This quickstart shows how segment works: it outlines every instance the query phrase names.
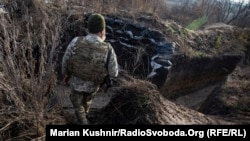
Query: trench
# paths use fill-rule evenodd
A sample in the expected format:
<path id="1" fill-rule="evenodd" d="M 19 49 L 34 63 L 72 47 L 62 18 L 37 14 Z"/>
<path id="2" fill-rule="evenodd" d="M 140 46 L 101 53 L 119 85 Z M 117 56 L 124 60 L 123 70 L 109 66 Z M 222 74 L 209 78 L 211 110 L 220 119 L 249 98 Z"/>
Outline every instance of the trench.
<path id="1" fill-rule="evenodd" d="M 218 85 L 218 83 L 222 82 L 228 74 L 232 72 L 241 58 L 240 56 L 236 56 L 224 55 L 216 57 L 208 57 L 190 58 L 186 56 L 176 55 L 176 44 L 169 39 L 165 34 L 158 30 L 147 27 L 111 16 L 105 16 L 107 25 L 106 30 L 106 42 L 109 42 L 113 47 L 117 55 L 120 68 L 129 72 L 133 77 L 145 80 L 150 81 L 157 86 L 161 94 L 165 97 L 190 108 L 198 109 L 201 104 L 207 97 Z M 107 94 L 103 99 L 97 95 L 96 101 L 107 101 L 109 96 Z M 87 23 L 84 23 L 85 27 L 85 32 Z M 87 35 L 84 31 L 82 35 Z M 94 105 L 94 107 L 98 107 L 98 105 Z M 84 18 L 87 19 L 88 15 Z"/>
<path id="2" fill-rule="evenodd" d="M 105 18 L 107 23 L 107 40 L 114 48 L 118 57 L 118 62 L 121 68 L 126 70 L 133 76 L 144 80 L 148 80 L 157 85 L 162 95 L 169 99 L 190 91 L 192 93 L 197 90 L 212 87 L 223 81 L 229 73 L 230 73 L 234 70 L 241 59 L 241 56 L 237 55 L 223 55 L 211 57 L 197 57 L 191 58 L 187 56 L 179 55 L 176 49 L 176 43 L 172 41 L 161 31 L 140 25 L 114 17 L 110 17 L 106 16 Z"/>

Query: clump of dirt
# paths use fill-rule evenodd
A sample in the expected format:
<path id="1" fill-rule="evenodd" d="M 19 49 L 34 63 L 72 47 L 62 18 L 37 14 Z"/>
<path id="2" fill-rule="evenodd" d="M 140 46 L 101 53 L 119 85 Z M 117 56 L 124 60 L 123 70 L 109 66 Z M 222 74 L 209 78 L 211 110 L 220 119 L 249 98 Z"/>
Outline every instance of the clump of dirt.
<path id="1" fill-rule="evenodd" d="M 154 84 L 143 80 L 135 79 L 123 72 L 121 72 L 118 78 L 115 79 L 116 85 L 109 91 L 112 93 L 109 102 L 105 106 L 98 109 L 91 109 L 89 115 L 89 119 L 91 122 L 91 124 L 158 124 L 162 125 L 173 124 L 233 124 L 233 122 L 229 122 L 220 118 L 216 117 L 212 117 L 204 115 L 196 111 L 175 103 L 168 100 L 161 95 Z"/>
<path id="2" fill-rule="evenodd" d="M 201 112 L 208 115 L 215 115 L 224 117 L 228 117 L 235 120 L 242 124 L 249 124 L 250 122 L 250 92 L 249 94 L 250 88 L 250 69 L 249 65 L 244 67 L 239 67 L 230 75 L 222 86 L 214 90 L 205 102 L 204 102 L 199 110 Z"/>
<path id="3" fill-rule="evenodd" d="M 155 85 L 149 82 L 135 79 L 130 76 L 124 72 L 120 72 L 119 78 L 114 80 L 115 85 L 109 90 L 112 93 L 108 104 L 97 111 L 90 113 L 90 120 L 98 124 L 156 124 L 158 121 L 156 117 L 151 115 L 155 115 L 156 106 L 153 104 L 155 103 L 150 100 L 159 98 L 159 94 L 156 89 Z"/>
<path id="4" fill-rule="evenodd" d="M 249 53 L 250 48 L 249 44 L 244 58 L 234 71 L 230 74 L 221 86 L 216 88 L 209 96 L 201 106 L 201 107 L 197 110 L 205 114 L 210 115 L 214 115 L 218 116 L 231 118 L 231 119 L 236 121 L 241 124 L 249 124 L 250 114 L 250 92 L 249 94 L 250 88 L 250 73 L 249 58 L 250 54 Z"/>

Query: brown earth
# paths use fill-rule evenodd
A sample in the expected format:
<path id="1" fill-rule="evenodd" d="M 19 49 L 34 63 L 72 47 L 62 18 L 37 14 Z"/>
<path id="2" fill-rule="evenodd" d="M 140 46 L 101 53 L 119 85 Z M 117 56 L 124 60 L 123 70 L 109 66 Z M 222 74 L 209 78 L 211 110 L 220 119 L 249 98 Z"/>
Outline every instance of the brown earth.
<path id="1" fill-rule="evenodd" d="M 116 85 L 108 90 L 108 93 L 99 92 L 93 100 L 93 103 L 90 110 L 89 119 L 91 122 L 91 124 L 148 124 L 171 125 L 190 125 L 195 124 L 199 125 L 216 124 L 236 124 L 233 122 L 222 118 L 218 116 L 208 116 L 197 111 L 180 104 L 170 101 L 161 95 L 156 88 L 156 86 L 149 82 L 144 81 L 135 79 L 123 72 L 121 72 L 120 76 L 116 79 L 117 85 Z M 62 97 L 67 99 L 62 100 L 65 109 L 64 111 L 68 121 L 68 124 L 75 124 L 74 111 L 70 102 L 67 96 L 69 93 L 69 87 L 61 86 L 60 85 L 59 90 L 64 90 L 63 94 L 66 94 Z M 143 85 L 145 87 L 140 87 Z"/>
<path id="2" fill-rule="evenodd" d="M 230 78 L 230 74 L 239 74 L 250 75 L 244 71 L 235 71 L 240 62 L 244 61 L 244 59 L 248 58 L 246 44 L 245 40 L 249 40 L 249 34 L 245 35 L 245 32 L 239 33 L 243 29 L 238 29 L 235 27 L 224 25 L 219 25 L 211 26 L 196 32 L 186 31 L 175 23 L 170 22 L 164 24 L 155 20 L 149 20 L 152 22 L 143 23 L 142 25 L 152 27 L 154 24 L 156 29 L 162 29 L 163 32 L 178 45 L 177 51 L 172 59 L 173 65 L 170 72 L 167 77 L 164 84 L 158 88 L 149 82 L 132 78 L 132 76 L 121 74 L 118 79 L 119 85 L 110 89 L 108 93 L 98 93 L 93 101 L 91 112 L 89 117 L 93 124 L 181 124 L 242 124 L 247 123 L 248 116 L 248 89 L 241 95 L 246 101 L 242 103 L 239 98 L 240 107 L 244 107 L 244 118 L 237 116 L 237 112 L 231 109 L 231 113 L 236 116 L 225 116 L 223 111 L 225 106 L 223 102 L 217 102 L 218 106 L 210 101 L 217 101 L 213 94 L 220 98 L 223 95 L 215 90 L 225 87 L 226 83 Z M 67 100 L 69 105 L 65 107 L 66 116 L 71 125 L 74 121 L 72 108 L 68 108 L 71 103 Z M 138 96 L 146 99 L 146 108 L 140 109 L 142 105 L 138 104 Z M 175 32 L 171 34 L 167 32 L 165 26 L 174 28 Z M 208 110 L 215 111 L 209 104 L 210 102 L 218 112 L 210 114 Z M 146 18 L 138 18 L 136 23 L 144 22 Z M 186 36 L 179 36 L 179 32 L 185 32 Z M 248 84 L 250 78 L 246 77 L 245 82 L 243 82 Z M 226 89 L 230 92 L 233 89 Z M 238 91 L 242 91 L 240 86 Z M 218 41 L 220 37 L 224 37 Z M 185 40 L 184 45 L 182 40 Z M 223 94 L 228 95 L 227 92 Z M 197 114 L 199 118 L 196 118 Z"/>
<path id="3" fill-rule="evenodd" d="M 215 115 L 223 117 L 228 117 L 236 120 L 242 123 L 243 124 L 249 124 L 250 122 L 250 106 L 249 108 L 250 102 L 250 80 L 249 82 L 250 76 L 250 68 L 249 66 L 245 66 L 243 67 L 237 67 L 237 69 L 231 74 L 230 74 L 225 82 L 222 86 L 215 89 L 208 97 L 198 110 L 199 111 L 205 114 L 210 115 Z"/>

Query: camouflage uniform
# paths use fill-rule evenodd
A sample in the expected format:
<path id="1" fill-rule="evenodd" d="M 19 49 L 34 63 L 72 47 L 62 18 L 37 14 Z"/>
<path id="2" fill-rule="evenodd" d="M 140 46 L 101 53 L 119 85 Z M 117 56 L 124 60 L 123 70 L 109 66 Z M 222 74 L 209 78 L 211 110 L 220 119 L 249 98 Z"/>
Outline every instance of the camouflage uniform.
<path id="1" fill-rule="evenodd" d="M 87 114 L 91 103 L 92 103 L 92 98 L 99 89 L 101 87 L 93 82 L 86 80 L 81 80 L 81 79 L 74 76 L 71 76 L 69 82 L 70 87 L 72 88 L 72 92 L 70 96 L 70 98 L 75 109 L 76 115 L 81 125 L 82 124 L 87 124 L 86 115 Z M 78 37 L 75 37 L 70 43 L 67 48 L 63 57 L 62 64 L 62 74 L 70 76 L 69 72 L 67 71 L 67 67 L 66 63 L 69 58 L 73 55 L 75 54 L 76 44 L 77 40 L 82 39 Z M 112 77 L 117 77 L 118 73 L 118 65 L 116 55 L 113 49 L 109 43 L 111 50 L 110 58 L 108 64 L 108 72 L 111 78 Z M 89 42 L 94 43 L 103 42 L 101 38 L 99 36 L 90 33 L 84 38 Z"/>

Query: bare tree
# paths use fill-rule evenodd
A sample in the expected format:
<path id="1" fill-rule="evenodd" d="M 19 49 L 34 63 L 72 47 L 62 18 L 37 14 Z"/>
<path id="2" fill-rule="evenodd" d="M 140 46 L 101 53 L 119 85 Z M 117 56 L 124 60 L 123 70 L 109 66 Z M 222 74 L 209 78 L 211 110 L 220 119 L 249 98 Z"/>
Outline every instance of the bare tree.
<path id="1" fill-rule="evenodd" d="M 235 24 L 243 28 L 246 27 L 250 27 L 250 0 L 249 0 L 247 4 L 245 5 L 245 9 L 241 12 L 234 22 L 234 24 Z"/>
<path id="2" fill-rule="evenodd" d="M 208 23 L 216 23 L 220 22 L 228 24 L 235 25 L 241 27 L 245 27 L 249 25 L 250 17 L 250 5 L 250 1 L 242 0 L 240 2 L 236 3 L 232 1 L 226 0 L 199 0 L 201 1 L 195 0 L 180 0 L 175 3 L 177 3 L 175 8 L 173 8 L 171 12 L 173 16 L 171 16 L 176 18 L 183 21 L 178 21 L 185 25 L 189 23 L 194 20 L 204 16 L 208 17 Z"/>

